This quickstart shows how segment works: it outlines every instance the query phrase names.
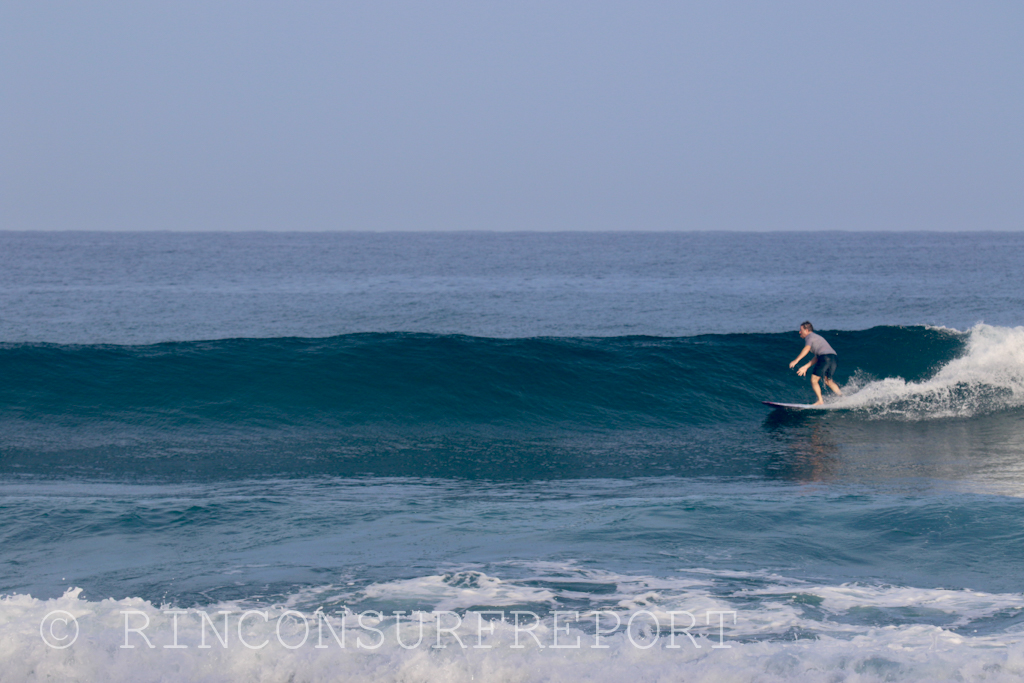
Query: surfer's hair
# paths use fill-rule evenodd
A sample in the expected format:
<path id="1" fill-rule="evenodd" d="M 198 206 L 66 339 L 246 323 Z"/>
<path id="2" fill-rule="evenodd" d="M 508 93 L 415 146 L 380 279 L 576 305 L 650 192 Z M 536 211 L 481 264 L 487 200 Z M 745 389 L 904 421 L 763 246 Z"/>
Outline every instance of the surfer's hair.
<path id="1" fill-rule="evenodd" d="M 814 330 L 812 323 L 809 322 L 809 321 L 805 321 L 800 325 L 801 329 L 806 329 L 809 331 L 813 332 Z"/>

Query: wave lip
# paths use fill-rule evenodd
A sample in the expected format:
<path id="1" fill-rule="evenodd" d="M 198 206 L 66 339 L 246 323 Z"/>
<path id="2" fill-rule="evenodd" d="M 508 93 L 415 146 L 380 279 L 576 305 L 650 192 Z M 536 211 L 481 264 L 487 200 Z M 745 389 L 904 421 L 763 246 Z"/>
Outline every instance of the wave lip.
<path id="1" fill-rule="evenodd" d="M 914 419 L 960 418 L 1021 408 L 1024 404 L 1024 327 L 1009 328 L 979 324 L 967 331 L 964 349 L 960 355 L 940 367 L 931 377 L 918 381 L 908 381 L 898 376 L 871 381 L 855 377 L 846 385 L 847 395 L 832 403 L 837 407 L 868 411 L 873 417 L 893 417 Z"/>

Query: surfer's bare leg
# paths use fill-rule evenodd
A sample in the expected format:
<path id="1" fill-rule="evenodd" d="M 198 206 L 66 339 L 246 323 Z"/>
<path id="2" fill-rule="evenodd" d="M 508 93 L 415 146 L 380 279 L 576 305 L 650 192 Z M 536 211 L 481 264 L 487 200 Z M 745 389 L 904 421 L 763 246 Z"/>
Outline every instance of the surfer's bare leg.
<path id="1" fill-rule="evenodd" d="M 820 378 L 816 375 L 811 374 L 811 384 L 814 391 L 817 397 L 817 402 L 813 405 L 823 404 L 823 400 L 821 390 L 819 384 Z"/>
<path id="2" fill-rule="evenodd" d="M 836 395 L 841 396 L 843 395 L 836 382 L 832 378 L 828 378 L 824 381 L 827 385 Z"/>

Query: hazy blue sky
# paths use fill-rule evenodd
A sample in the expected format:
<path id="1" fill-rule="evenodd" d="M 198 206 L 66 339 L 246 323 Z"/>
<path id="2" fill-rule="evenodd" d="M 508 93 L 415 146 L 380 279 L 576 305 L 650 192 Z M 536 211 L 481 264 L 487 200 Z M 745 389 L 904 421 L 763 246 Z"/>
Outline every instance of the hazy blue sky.
<path id="1" fill-rule="evenodd" d="M 887 229 L 1017 230 L 1024 228 L 1024 2 L 1009 2 L 558 2 L 137 2 L 5 2 L 0 7 L 0 229 L 546 230 Z"/>

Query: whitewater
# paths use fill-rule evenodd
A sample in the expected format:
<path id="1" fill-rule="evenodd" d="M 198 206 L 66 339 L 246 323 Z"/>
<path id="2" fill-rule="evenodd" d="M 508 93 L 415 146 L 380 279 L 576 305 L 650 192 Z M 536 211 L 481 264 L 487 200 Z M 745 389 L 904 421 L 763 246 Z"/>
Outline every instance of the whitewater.
<path id="1" fill-rule="evenodd" d="M 1024 431 L 1024 295 L 1011 284 L 1024 254 L 1024 237 L 1014 234 L 222 234 L 0 233 L 0 681 L 538 681 L 630 679 L 716 681 L 1011 681 L 1024 676 Z M 807 402 L 811 387 L 787 367 L 803 346 L 796 327 L 809 318 L 838 352 L 842 398 L 815 415 L 768 410 L 761 400 Z M 794 254 L 842 253 L 828 271 L 790 268 Z"/>

